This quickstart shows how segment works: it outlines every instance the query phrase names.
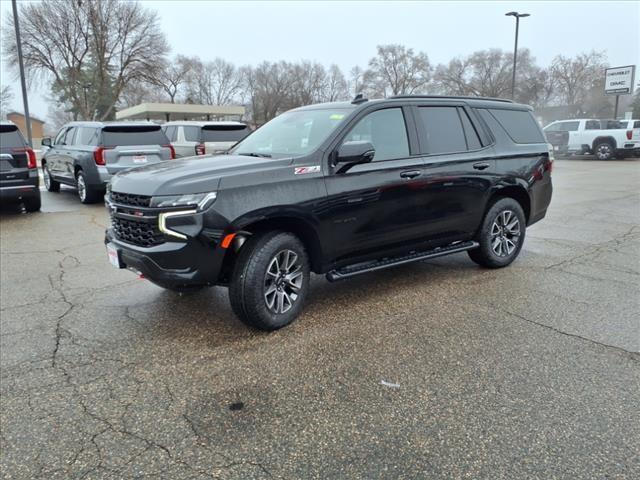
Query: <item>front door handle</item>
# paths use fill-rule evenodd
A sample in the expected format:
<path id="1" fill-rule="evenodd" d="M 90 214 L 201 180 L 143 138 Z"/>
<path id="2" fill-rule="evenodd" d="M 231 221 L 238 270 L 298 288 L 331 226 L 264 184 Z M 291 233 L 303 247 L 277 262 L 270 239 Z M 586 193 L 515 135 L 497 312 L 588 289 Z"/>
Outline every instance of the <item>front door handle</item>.
<path id="1" fill-rule="evenodd" d="M 420 176 L 422 172 L 419 170 L 414 170 L 410 171 L 405 171 L 400 174 L 401 179 L 402 178 L 409 179 L 417 178 L 416 177 Z"/>
<path id="2" fill-rule="evenodd" d="M 478 163 L 473 164 L 473 168 L 477 170 L 483 170 L 490 167 L 490 163 L 480 162 Z"/>

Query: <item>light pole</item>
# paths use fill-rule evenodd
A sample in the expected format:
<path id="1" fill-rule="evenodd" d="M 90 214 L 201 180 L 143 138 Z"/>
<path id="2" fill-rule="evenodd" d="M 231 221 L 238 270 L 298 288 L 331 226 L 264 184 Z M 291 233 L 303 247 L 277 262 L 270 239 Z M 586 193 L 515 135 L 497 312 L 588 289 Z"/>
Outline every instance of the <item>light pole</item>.
<path id="1" fill-rule="evenodd" d="M 25 76 L 20 33 L 18 11 L 16 0 L 12 0 L 12 5 L 15 31 L 17 47 L 17 51 L 20 74 L 24 113 L 25 117 L 25 121 L 29 146 L 33 147 L 31 125 L 29 109 Z"/>
<path id="2" fill-rule="evenodd" d="M 531 15 L 527 13 L 520 13 L 514 11 L 504 14 L 507 16 L 511 16 L 515 17 L 516 21 L 515 38 L 515 42 L 513 58 L 512 83 L 511 88 L 511 96 L 513 100 L 515 97 L 515 92 L 516 70 L 517 56 L 518 44 L 519 22 L 520 18 L 527 17 Z"/>

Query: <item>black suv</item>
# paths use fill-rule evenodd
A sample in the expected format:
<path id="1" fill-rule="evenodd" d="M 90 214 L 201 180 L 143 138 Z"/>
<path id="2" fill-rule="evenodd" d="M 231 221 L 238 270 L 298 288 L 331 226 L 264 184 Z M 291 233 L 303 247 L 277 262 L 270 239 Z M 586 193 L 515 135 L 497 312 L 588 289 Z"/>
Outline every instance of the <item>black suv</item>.
<path id="1" fill-rule="evenodd" d="M 493 268 L 508 266 L 518 255 L 525 239 L 525 228 L 545 217 L 552 193 L 551 173 L 553 157 L 530 107 L 503 100 L 459 97 L 410 96 L 371 101 L 358 97 L 353 102 L 312 105 L 283 113 L 244 139 L 225 156 L 186 159 L 146 167 L 114 176 L 106 201 L 113 219 L 105 240 L 111 264 L 119 268 L 129 268 L 162 287 L 182 291 L 209 285 L 228 285 L 231 304 L 236 314 L 246 323 L 262 329 L 277 329 L 293 321 L 300 313 L 309 291 L 309 272 L 323 273 L 332 281 L 388 267 L 464 251 L 478 264 Z"/>
<path id="2" fill-rule="evenodd" d="M 23 202 L 26 212 L 34 212 L 41 209 L 41 197 L 39 187 L 39 180 L 35 152 L 29 146 L 15 124 L 11 122 L 0 122 L 0 198 L 3 202 Z"/>
<path id="3" fill-rule="evenodd" d="M 93 203 L 102 199 L 107 185 L 112 175 L 124 170 L 175 158 L 175 153 L 160 125 L 149 122 L 73 122 L 64 126 L 54 139 L 43 138 L 42 145 L 49 148 L 42 158 L 42 166 L 44 183 L 48 191 L 59 192 L 61 183 L 76 187 L 81 203 Z"/>

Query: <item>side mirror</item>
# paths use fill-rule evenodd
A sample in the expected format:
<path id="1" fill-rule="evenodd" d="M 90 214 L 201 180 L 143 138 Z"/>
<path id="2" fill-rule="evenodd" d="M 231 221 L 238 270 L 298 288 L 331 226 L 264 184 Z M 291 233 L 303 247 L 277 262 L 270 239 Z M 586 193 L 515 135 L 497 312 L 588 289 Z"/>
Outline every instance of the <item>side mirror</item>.
<path id="1" fill-rule="evenodd" d="M 52 146 L 52 142 L 50 137 L 46 137 L 41 139 L 41 145 L 46 147 L 50 147 Z"/>
<path id="2" fill-rule="evenodd" d="M 344 143 L 339 147 L 335 161 L 335 165 L 344 165 L 338 172 L 342 173 L 352 166 L 359 164 L 368 163 L 372 161 L 375 155 L 375 149 L 372 143 L 368 141 L 351 141 Z"/>

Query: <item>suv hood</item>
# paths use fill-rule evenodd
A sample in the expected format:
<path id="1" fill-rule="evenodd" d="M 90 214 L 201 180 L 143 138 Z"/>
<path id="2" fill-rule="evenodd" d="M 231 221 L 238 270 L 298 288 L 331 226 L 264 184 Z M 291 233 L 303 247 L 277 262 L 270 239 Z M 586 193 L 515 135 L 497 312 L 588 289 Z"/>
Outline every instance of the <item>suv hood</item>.
<path id="1" fill-rule="evenodd" d="M 127 170 L 114 176 L 111 181 L 111 189 L 117 192 L 148 196 L 159 195 L 173 195 L 217 191 L 221 178 L 226 176 L 277 169 L 291 164 L 292 158 L 274 159 L 232 155 L 222 155 L 220 156 L 204 156 L 190 157 L 153 164 Z"/>

